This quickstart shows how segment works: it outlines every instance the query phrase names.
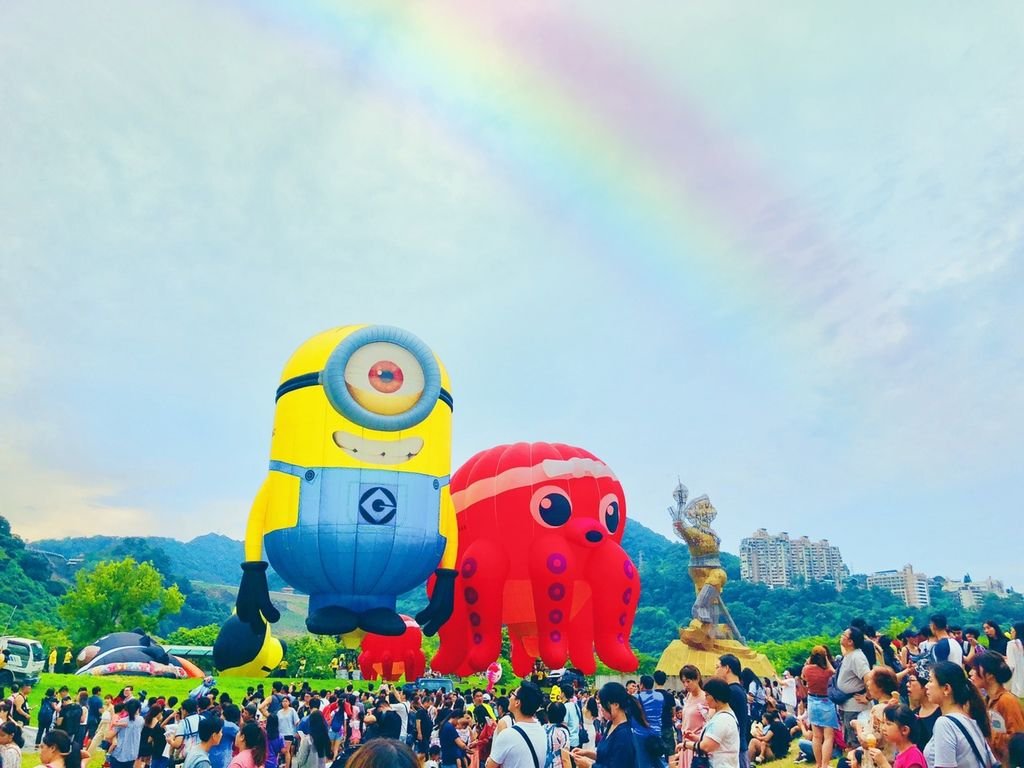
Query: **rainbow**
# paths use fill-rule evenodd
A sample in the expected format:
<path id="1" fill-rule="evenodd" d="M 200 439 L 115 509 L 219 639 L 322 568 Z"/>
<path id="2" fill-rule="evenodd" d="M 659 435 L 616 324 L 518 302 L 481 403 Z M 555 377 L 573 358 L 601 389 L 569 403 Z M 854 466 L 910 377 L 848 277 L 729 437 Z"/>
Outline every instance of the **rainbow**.
<path id="1" fill-rule="evenodd" d="M 688 315 L 705 312 L 721 315 L 723 297 L 755 317 L 760 327 L 780 325 L 808 307 L 824 307 L 821 333 L 843 318 L 830 308 L 839 294 L 853 294 L 870 303 L 883 295 L 845 254 L 839 254 L 809 216 L 787 201 L 791 196 L 765 175 L 692 99 L 584 19 L 566 16 L 547 6 L 459 1 L 432 3 L 344 0 L 294 3 L 265 1 L 235 6 L 262 23 L 336 55 L 342 67 L 415 106 L 463 143 L 474 147 L 513 181 L 542 215 L 573 224 L 587 253 L 605 259 L 608 268 L 647 275 L 662 290 L 667 273 Z"/>

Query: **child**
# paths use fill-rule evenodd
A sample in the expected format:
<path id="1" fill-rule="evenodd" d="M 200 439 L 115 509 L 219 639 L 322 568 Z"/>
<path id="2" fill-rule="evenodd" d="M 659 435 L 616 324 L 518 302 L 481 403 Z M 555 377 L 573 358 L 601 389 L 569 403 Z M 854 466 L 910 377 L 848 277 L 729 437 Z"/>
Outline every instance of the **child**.
<path id="1" fill-rule="evenodd" d="M 472 748 L 473 744 L 472 731 L 472 720 L 468 714 L 464 714 L 458 721 L 457 731 L 460 739 L 468 746 Z M 461 749 L 457 764 L 461 768 L 469 768 L 470 764 L 470 755 Z"/>
<path id="2" fill-rule="evenodd" d="M 428 759 L 424 764 L 424 768 L 439 768 L 440 764 L 440 745 L 431 745 L 428 750 Z"/>
<path id="3" fill-rule="evenodd" d="M 898 751 L 891 768 L 928 768 L 922 752 L 914 743 L 918 736 L 918 727 L 917 716 L 905 705 L 886 707 L 884 711 L 885 724 L 884 724 L 886 743 Z M 876 748 L 866 750 L 878 768 L 890 768 L 890 764 L 881 749 Z"/>
<path id="4" fill-rule="evenodd" d="M 350 718 L 348 722 L 349 726 L 349 745 L 353 747 L 358 746 L 361 742 L 362 738 L 363 724 L 362 720 L 363 716 L 361 712 L 357 712 L 354 716 Z"/>

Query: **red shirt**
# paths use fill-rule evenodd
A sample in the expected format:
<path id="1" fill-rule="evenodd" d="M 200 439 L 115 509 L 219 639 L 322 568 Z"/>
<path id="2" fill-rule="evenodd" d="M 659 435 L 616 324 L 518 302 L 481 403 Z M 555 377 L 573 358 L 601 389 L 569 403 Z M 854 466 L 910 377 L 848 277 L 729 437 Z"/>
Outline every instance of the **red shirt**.
<path id="1" fill-rule="evenodd" d="M 801 675 L 806 682 L 808 695 L 823 697 L 827 696 L 828 686 L 832 673 L 827 670 L 812 664 L 806 664 L 803 669 Z"/>

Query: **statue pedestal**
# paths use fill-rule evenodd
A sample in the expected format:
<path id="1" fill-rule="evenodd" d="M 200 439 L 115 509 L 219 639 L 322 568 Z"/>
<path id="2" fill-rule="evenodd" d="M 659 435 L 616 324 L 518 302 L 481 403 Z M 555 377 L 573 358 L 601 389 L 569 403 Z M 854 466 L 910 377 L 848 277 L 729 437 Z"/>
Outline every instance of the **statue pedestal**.
<path id="1" fill-rule="evenodd" d="M 717 670 L 719 657 L 726 654 L 732 654 L 737 656 L 742 666 L 751 668 L 759 677 L 777 678 L 777 672 L 766 656 L 752 650 L 737 640 L 725 639 L 715 639 L 707 649 L 693 647 L 678 639 L 672 641 L 662 653 L 656 668 L 666 673 L 669 677 L 678 679 L 680 669 L 687 664 L 692 664 L 706 677 L 714 676 Z"/>

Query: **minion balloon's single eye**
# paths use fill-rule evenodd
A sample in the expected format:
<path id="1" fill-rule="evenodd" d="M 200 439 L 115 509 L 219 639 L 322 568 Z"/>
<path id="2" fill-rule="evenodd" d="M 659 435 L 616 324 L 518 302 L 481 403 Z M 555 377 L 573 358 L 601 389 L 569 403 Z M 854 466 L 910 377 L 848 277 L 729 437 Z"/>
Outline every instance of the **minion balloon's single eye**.
<path id="1" fill-rule="evenodd" d="M 357 403 L 373 413 L 392 416 L 409 411 L 417 402 L 423 393 L 425 382 L 424 370 L 414 354 L 402 347 L 389 342 L 372 342 L 357 349 L 352 353 L 344 367 L 344 379 L 347 391 Z"/>
<path id="2" fill-rule="evenodd" d="M 428 417 L 439 399 L 451 408 L 453 404 L 451 395 L 441 387 L 440 367 L 429 347 L 411 333 L 391 326 L 368 326 L 352 333 L 340 342 L 329 357 L 323 371 L 306 374 L 289 379 L 278 388 L 277 398 L 302 387 L 322 385 L 329 402 L 336 411 L 348 419 L 367 428 L 384 431 L 398 431 L 414 426 Z"/>

